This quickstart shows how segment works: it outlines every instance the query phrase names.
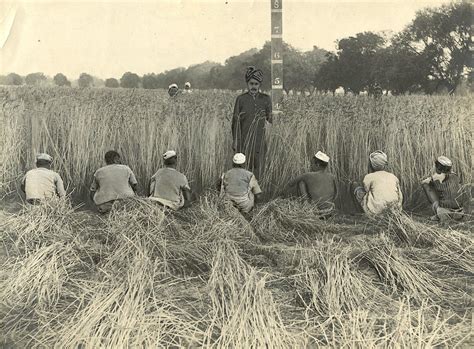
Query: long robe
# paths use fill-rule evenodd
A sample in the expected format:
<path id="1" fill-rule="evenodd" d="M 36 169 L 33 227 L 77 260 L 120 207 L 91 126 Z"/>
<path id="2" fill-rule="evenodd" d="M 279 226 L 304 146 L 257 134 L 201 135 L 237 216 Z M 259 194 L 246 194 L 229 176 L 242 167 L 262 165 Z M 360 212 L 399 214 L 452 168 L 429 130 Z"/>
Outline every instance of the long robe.
<path id="1" fill-rule="evenodd" d="M 247 166 L 255 175 L 259 179 L 264 167 L 264 163 L 266 150 L 265 135 L 265 120 L 270 121 L 272 110 L 271 99 L 269 95 L 260 92 L 253 96 L 248 92 L 238 96 L 235 103 L 232 124 L 232 130 L 234 151 L 243 153 L 248 157 Z"/>

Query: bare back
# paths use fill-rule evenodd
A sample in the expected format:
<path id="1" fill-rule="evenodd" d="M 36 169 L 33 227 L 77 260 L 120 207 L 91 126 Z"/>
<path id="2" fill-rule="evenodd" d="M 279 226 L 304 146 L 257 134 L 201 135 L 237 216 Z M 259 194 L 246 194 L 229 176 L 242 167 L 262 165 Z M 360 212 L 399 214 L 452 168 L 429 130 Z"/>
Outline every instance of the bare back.
<path id="1" fill-rule="evenodd" d="M 336 189 L 334 177 L 330 174 L 325 172 L 309 172 L 302 175 L 295 180 L 297 184 L 300 182 L 304 182 L 306 186 L 306 189 L 312 201 L 321 203 L 328 202 L 333 203 L 336 195 Z"/>

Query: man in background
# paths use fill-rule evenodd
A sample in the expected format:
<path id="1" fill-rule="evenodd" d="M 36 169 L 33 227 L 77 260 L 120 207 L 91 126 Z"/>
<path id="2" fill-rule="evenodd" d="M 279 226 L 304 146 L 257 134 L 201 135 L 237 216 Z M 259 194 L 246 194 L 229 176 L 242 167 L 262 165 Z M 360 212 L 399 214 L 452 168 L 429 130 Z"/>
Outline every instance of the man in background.
<path id="1" fill-rule="evenodd" d="M 245 80 L 247 84 L 248 92 L 238 96 L 235 103 L 232 121 L 233 148 L 234 152 L 247 154 L 247 165 L 249 170 L 254 173 L 256 177 L 260 179 L 263 171 L 266 150 L 265 135 L 265 126 L 266 122 L 272 122 L 272 108 L 271 99 L 269 95 L 260 92 L 261 85 L 263 80 L 263 74 L 261 70 L 254 67 L 249 67 L 246 72 L 245 76 Z"/>
<path id="2" fill-rule="evenodd" d="M 191 87 L 191 83 L 190 82 L 186 82 L 184 86 L 184 93 L 192 93 Z"/>
<path id="3" fill-rule="evenodd" d="M 168 92 L 169 96 L 173 98 L 174 97 L 176 97 L 179 93 L 179 89 L 177 84 L 173 83 L 174 84 L 169 85 Z"/>
<path id="4" fill-rule="evenodd" d="M 164 163 L 165 167 L 160 169 L 152 176 L 149 191 L 150 199 L 159 203 L 164 206 L 176 211 L 189 205 L 191 201 L 191 190 L 186 176 L 178 171 L 177 170 L 177 153 L 173 150 L 169 150 L 163 154 Z"/>
<path id="5" fill-rule="evenodd" d="M 321 212 L 323 216 L 329 215 L 335 210 L 335 200 L 337 193 L 336 183 L 334 178 L 327 170 L 330 158 L 324 153 L 319 151 L 312 157 L 311 171 L 301 175 L 289 182 L 289 186 L 292 187 L 297 186 L 298 194 L 300 196 L 312 203 L 314 203 Z"/>
<path id="6" fill-rule="evenodd" d="M 110 211 L 115 201 L 121 200 L 135 196 L 138 184 L 135 176 L 132 170 L 127 166 L 122 164 L 120 154 L 113 150 L 106 152 L 105 157 L 106 166 L 100 168 L 95 172 L 93 181 L 90 188 L 91 197 L 96 205 L 99 212 L 102 213 L 106 213 Z"/>
<path id="7" fill-rule="evenodd" d="M 35 205 L 44 202 L 44 200 L 56 197 L 64 198 L 66 195 L 62 178 L 57 172 L 51 170 L 51 166 L 53 159 L 51 156 L 45 153 L 36 154 L 36 168 L 28 171 L 23 178 L 21 182 L 21 189 L 26 195 L 26 201 L 31 204 Z"/>

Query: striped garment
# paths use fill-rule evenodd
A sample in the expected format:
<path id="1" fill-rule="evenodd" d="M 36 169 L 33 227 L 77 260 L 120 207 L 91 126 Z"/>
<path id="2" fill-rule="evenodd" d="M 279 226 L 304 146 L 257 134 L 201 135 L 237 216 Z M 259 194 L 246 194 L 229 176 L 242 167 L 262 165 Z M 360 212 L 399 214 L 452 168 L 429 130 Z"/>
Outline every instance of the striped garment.
<path id="1" fill-rule="evenodd" d="M 441 208 L 457 209 L 463 206 L 463 196 L 462 189 L 459 177 L 454 173 L 448 173 L 443 181 L 436 179 L 432 178 L 430 184 L 438 194 L 439 198 L 439 204 Z"/>

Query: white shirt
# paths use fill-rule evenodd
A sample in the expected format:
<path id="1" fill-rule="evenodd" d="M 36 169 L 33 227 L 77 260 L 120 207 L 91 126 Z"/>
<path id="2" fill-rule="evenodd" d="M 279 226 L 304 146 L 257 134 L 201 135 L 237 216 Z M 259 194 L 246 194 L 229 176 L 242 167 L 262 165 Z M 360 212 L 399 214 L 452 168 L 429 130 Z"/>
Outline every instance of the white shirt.
<path id="1" fill-rule="evenodd" d="M 49 169 L 42 167 L 29 170 L 23 178 L 23 182 L 25 186 L 26 200 L 35 199 L 43 199 L 52 198 L 58 196 L 63 198 L 66 194 L 63 182 L 59 174 Z"/>
<path id="2" fill-rule="evenodd" d="M 391 206 L 401 209 L 402 205 L 403 197 L 401 192 L 398 178 L 391 173 L 384 171 L 376 171 L 365 176 L 363 182 L 366 193 L 361 205 L 366 213 L 379 214 L 388 207 Z"/>

